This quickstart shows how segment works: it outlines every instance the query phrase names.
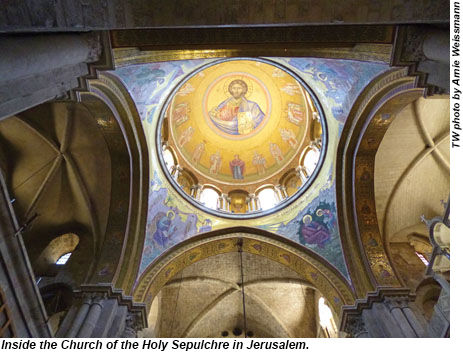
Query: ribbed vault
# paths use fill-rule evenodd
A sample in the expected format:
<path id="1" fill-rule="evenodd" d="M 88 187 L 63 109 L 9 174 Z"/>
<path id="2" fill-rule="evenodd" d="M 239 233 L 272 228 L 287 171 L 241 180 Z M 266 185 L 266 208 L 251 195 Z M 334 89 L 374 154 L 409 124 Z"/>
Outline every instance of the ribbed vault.
<path id="1" fill-rule="evenodd" d="M 111 163 L 109 150 L 94 118 L 85 106 L 72 103 L 50 103 L 35 108 L 3 121 L 0 127 L 0 145 L 3 150 L 8 151 L 6 163 L 9 187 L 14 199 L 13 205 L 20 223 L 24 224 L 33 219 L 24 235 L 26 245 L 33 263 L 48 244 L 55 238 L 71 231 L 79 236 L 80 244 L 73 259 L 75 266 L 75 279 L 83 280 L 93 262 L 92 257 L 97 254 L 103 242 L 109 210 L 111 185 Z"/>
<path id="2" fill-rule="evenodd" d="M 383 239 L 393 263 L 404 284 L 414 289 L 422 278 L 425 266 L 414 252 L 428 256 L 431 250 L 428 238 L 427 226 L 420 220 L 422 215 L 430 219 L 442 214 L 444 209 L 442 202 L 446 202 L 449 196 L 450 180 L 450 158 L 448 117 L 449 113 L 449 97 L 445 97 L 420 98 L 406 106 L 397 116 L 386 133 L 378 150 L 375 166 L 375 195 L 378 223 Z"/>
<path id="3" fill-rule="evenodd" d="M 240 253 L 234 252 L 213 256 L 189 266 L 179 273 L 164 286 L 154 302 L 151 309 L 159 313 L 149 321 L 150 330 L 145 331 L 145 336 L 166 337 L 223 337 L 227 331 L 227 337 L 234 337 L 233 331 L 236 327 L 244 331 L 244 321 L 242 295 Z M 243 266 L 246 319 L 246 330 L 256 337 L 316 337 L 318 328 L 317 319 L 317 305 L 319 294 L 312 284 L 290 269 L 278 263 L 258 255 L 243 253 Z"/>

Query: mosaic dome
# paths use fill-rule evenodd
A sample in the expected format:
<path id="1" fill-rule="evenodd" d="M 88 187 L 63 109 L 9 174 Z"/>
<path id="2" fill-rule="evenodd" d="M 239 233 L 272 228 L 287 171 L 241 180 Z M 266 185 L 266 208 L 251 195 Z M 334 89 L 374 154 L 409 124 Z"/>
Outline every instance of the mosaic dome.
<path id="1" fill-rule="evenodd" d="M 252 207 L 249 199 L 264 189 L 273 189 L 275 193 L 275 205 L 295 194 L 313 174 L 322 150 L 323 138 L 321 115 L 314 96 L 305 83 L 283 68 L 269 61 L 253 59 L 237 59 L 224 61 L 203 67 L 186 78 L 171 95 L 166 104 L 162 124 L 162 146 L 167 171 L 184 193 L 200 201 L 196 189 L 209 188 L 225 199 L 236 193 L 235 202 L 230 200 L 227 207 L 221 198 L 215 206 L 209 206 L 225 212 L 236 213 L 258 212 L 264 208 L 258 202 Z M 311 167 L 304 166 L 304 157 L 312 150 Z M 166 157 L 166 152 L 172 156 Z"/>

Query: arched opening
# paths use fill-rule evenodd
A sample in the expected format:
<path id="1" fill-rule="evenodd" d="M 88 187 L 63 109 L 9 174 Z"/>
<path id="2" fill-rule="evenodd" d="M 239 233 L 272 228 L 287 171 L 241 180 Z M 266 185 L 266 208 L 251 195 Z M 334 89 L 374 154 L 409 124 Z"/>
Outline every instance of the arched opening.
<path id="1" fill-rule="evenodd" d="M 414 290 L 425 277 L 426 268 L 433 250 L 429 237 L 429 230 L 423 220 L 443 215 L 445 211 L 444 201 L 447 201 L 450 190 L 450 157 L 448 117 L 450 113 L 448 96 L 441 97 L 435 96 L 431 99 L 421 97 L 406 105 L 394 117 L 383 137 L 377 151 L 374 172 L 374 190 L 378 227 L 395 271 L 405 286 Z M 447 261 L 448 266 L 441 266 L 440 272 L 450 269 Z M 407 139 L 401 139 L 401 134 L 406 135 Z"/>
<path id="2" fill-rule="evenodd" d="M 149 328 L 145 331 L 146 337 L 223 337 L 222 332 L 228 332 L 227 337 L 236 337 L 232 331 L 239 328 L 243 334 L 248 331 L 255 337 L 336 337 L 337 325 L 327 327 L 323 332 L 319 328 L 319 298 L 323 297 L 332 314 L 332 322 L 337 323 L 342 304 L 353 303 L 352 292 L 342 276 L 323 259 L 299 245 L 268 232 L 243 227 L 222 230 L 196 236 L 178 244 L 158 258 L 141 276 L 133 293 L 135 299 L 145 302 L 150 308 Z M 247 315 L 243 314 L 243 289 Z"/>
<path id="3" fill-rule="evenodd" d="M 322 331 L 318 334 L 323 337 L 330 338 L 337 337 L 338 333 L 338 329 L 334 320 L 333 314 L 330 308 L 326 303 L 326 298 L 320 297 L 318 301 L 318 309 L 319 327 Z"/>
<path id="4" fill-rule="evenodd" d="M 212 209 L 216 209 L 218 208 L 219 198 L 220 196 L 218 192 L 214 189 L 210 187 L 204 187 L 201 193 L 200 198 L 200 202 L 204 204 L 207 207 Z"/>
<path id="5" fill-rule="evenodd" d="M 260 207 L 263 210 L 268 210 L 274 207 L 279 201 L 278 196 L 273 187 L 266 187 L 257 192 L 257 196 L 259 201 Z"/>
<path id="6" fill-rule="evenodd" d="M 174 156 L 172 152 L 169 148 L 164 148 L 162 152 L 162 156 L 166 165 L 167 169 L 172 173 L 174 168 L 175 165 L 176 167 L 176 162 Z"/>
<path id="7" fill-rule="evenodd" d="M 238 337 L 274 338 L 279 337 L 337 337 L 337 330 L 331 310 L 325 302 L 321 307 L 318 298 L 323 299 L 321 293 L 311 283 L 293 271 L 279 263 L 257 254 L 232 252 L 223 254 L 218 254 L 199 261 L 187 267 L 178 273 L 164 285 L 153 301 L 148 317 L 148 327 L 141 337 L 227 337 L 231 338 Z M 241 282 L 241 268 L 243 272 L 243 282 Z"/>
<path id="8" fill-rule="evenodd" d="M 405 106 L 423 95 L 423 89 L 416 88 L 416 82 L 411 78 L 406 77 L 406 70 L 392 70 L 379 76 L 369 84 L 357 99 L 346 122 L 339 144 L 337 159 L 336 189 L 341 238 L 354 285 L 358 294 L 363 297 L 379 285 L 384 286 L 401 287 L 402 283 L 391 263 L 391 257 L 387 249 L 387 245 L 382 236 L 377 217 L 377 205 L 372 197 L 375 193 L 375 159 L 382 140 L 391 123 Z M 351 261 L 358 257 L 363 261 Z M 388 157 L 389 159 L 397 157 L 393 155 Z M 382 183 L 376 183 L 379 188 Z"/>
<path id="9" fill-rule="evenodd" d="M 315 147 L 309 147 L 306 152 L 303 159 L 303 165 L 309 176 L 313 173 L 317 165 L 320 158 L 320 154 L 321 152 L 318 148 L 314 146 Z"/>
<path id="10" fill-rule="evenodd" d="M 79 244 L 79 238 L 77 234 L 72 233 L 68 233 L 59 236 L 53 239 L 42 252 L 36 261 L 36 273 L 42 275 L 46 275 L 47 272 L 53 269 L 56 271 L 60 270 L 54 266 L 57 265 L 65 265 L 69 259 L 71 255 Z"/>

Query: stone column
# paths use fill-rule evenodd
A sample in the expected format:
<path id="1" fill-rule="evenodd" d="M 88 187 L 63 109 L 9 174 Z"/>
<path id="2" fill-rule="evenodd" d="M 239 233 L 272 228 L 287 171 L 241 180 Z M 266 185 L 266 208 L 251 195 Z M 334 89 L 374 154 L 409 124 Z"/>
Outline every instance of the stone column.
<path id="1" fill-rule="evenodd" d="M 66 335 L 68 335 L 68 337 L 76 337 L 77 334 L 88 313 L 90 305 L 92 301 L 91 297 L 87 295 L 83 299 L 79 306 L 78 305 L 77 313 L 73 318 L 72 322 L 70 322 L 69 329 L 66 330 Z M 60 332 L 59 329 L 58 332 Z"/>
<path id="2" fill-rule="evenodd" d="M 253 212 L 259 210 L 259 201 L 258 197 L 254 194 L 249 194 L 248 196 L 248 200 L 249 208 L 250 212 Z"/>
<path id="3" fill-rule="evenodd" d="M 77 337 L 81 338 L 90 337 L 90 336 L 94 330 L 97 323 L 100 317 L 105 299 L 105 295 L 97 295 L 93 299 L 92 297 L 92 302 L 84 321 L 81 326 L 77 335 Z"/>
<path id="4" fill-rule="evenodd" d="M 318 138 L 314 140 L 310 143 L 312 149 L 316 149 L 319 152 L 320 151 L 322 146 L 322 142 L 321 138 Z"/>
<path id="5" fill-rule="evenodd" d="M 68 91 L 79 86 L 78 78 L 89 73 L 87 64 L 98 60 L 102 51 L 99 36 L 94 34 L 68 34 L 35 35 L 31 34 L 21 36 L 0 36 L 0 45 L 2 52 L 0 59 L 0 103 L 0 120 L 52 99 L 65 96 Z"/>
<path id="6" fill-rule="evenodd" d="M 217 200 L 217 203 L 216 208 L 219 210 L 223 210 L 224 205 L 224 201 L 223 194 L 219 195 L 219 196 Z"/>
<path id="7" fill-rule="evenodd" d="M 227 195 L 229 194 L 223 194 L 225 205 L 225 210 L 229 212 L 230 212 L 231 208 L 231 198 Z"/>
<path id="8" fill-rule="evenodd" d="M 219 209 L 220 209 L 224 211 L 229 211 L 230 209 L 230 204 L 228 195 L 224 193 L 222 193 L 219 197 Z"/>
<path id="9" fill-rule="evenodd" d="M 248 211 L 250 212 L 254 211 L 252 210 L 251 199 L 249 196 L 245 198 L 247 199 L 245 200 L 248 207 Z"/>
<path id="10" fill-rule="evenodd" d="M 13 325 L 17 337 L 52 337 L 52 331 L 48 321 L 48 317 L 40 295 L 39 290 L 36 284 L 36 280 L 29 261 L 29 257 L 23 242 L 22 231 L 24 228 L 24 224 L 18 223 L 11 202 L 13 196 L 9 194 L 8 190 L 4 177 L 4 172 L 0 167 L 0 287 L 3 292 L 3 304 L 8 313 L 8 318 L 12 321 L 8 325 L 6 318 L 3 324 L 3 333 L 12 332 Z"/>
<path id="11" fill-rule="evenodd" d="M 194 186 L 195 190 L 195 196 L 194 198 L 198 201 L 200 200 L 201 194 L 204 187 L 202 186 L 204 185 L 198 184 Z"/>
<path id="12" fill-rule="evenodd" d="M 414 296 L 410 295 L 410 290 L 402 288 L 381 288 L 374 292 L 368 294 L 366 299 L 356 300 L 355 304 L 351 306 L 345 306 L 343 309 L 340 330 L 345 332 L 352 337 L 386 338 L 391 337 L 397 338 L 404 337 L 429 337 L 426 330 L 426 323 L 423 317 L 413 306 Z"/>
<path id="13" fill-rule="evenodd" d="M 79 290 L 75 292 L 75 301 L 73 305 L 66 315 L 57 332 L 55 337 L 76 337 L 80 338 L 105 337 L 136 337 L 136 332 L 147 326 L 145 305 L 134 303 L 131 298 L 123 295 L 122 291 L 113 289 L 111 285 L 85 285 Z"/>

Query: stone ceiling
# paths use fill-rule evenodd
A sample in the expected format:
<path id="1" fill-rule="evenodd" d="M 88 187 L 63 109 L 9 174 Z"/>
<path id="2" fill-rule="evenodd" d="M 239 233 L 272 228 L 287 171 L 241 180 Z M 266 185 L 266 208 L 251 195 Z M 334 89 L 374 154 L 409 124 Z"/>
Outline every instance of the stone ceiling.
<path id="1" fill-rule="evenodd" d="M 241 284 L 240 253 L 234 252 L 214 256 L 196 263 L 186 268 L 167 283 L 155 299 L 151 308 L 149 319 L 149 329 L 144 330 L 143 337 L 223 337 L 223 332 L 227 332 L 230 338 L 236 337 L 232 334 L 235 328 L 243 329 L 243 310 Z M 252 331 L 253 337 L 317 337 L 317 305 L 319 294 L 313 287 L 296 273 L 280 264 L 258 255 L 243 253 L 243 262 L 247 331 Z"/>

